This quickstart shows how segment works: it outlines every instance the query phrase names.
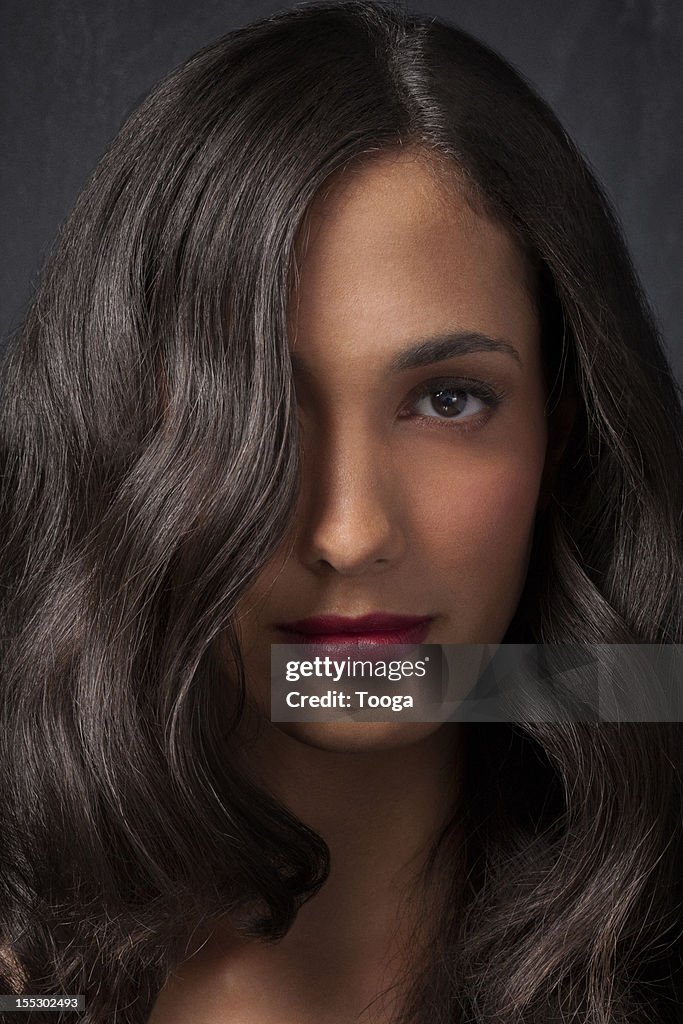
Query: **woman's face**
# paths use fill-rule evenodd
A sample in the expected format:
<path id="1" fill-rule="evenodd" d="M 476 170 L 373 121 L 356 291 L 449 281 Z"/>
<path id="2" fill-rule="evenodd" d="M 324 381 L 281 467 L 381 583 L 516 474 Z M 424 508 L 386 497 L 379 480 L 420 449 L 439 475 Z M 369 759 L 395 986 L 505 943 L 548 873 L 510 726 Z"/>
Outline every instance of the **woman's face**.
<path id="1" fill-rule="evenodd" d="M 382 154 L 344 174 L 311 210 L 308 237 L 299 244 L 299 281 L 292 306 L 290 332 L 303 451 L 303 477 L 294 529 L 241 602 L 238 622 L 249 689 L 268 716 L 271 645 L 296 639 L 282 626 L 325 614 L 353 618 L 379 612 L 425 619 L 422 643 L 498 644 L 513 618 L 525 580 L 547 444 L 539 323 L 530 270 L 521 250 L 503 228 L 472 211 L 456 186 L 444 183 L 414 150 Z M 282 729 L 313 745 L 335 748 L 407 742 L 439 726 L 351 723 L 282 725 Z"/>

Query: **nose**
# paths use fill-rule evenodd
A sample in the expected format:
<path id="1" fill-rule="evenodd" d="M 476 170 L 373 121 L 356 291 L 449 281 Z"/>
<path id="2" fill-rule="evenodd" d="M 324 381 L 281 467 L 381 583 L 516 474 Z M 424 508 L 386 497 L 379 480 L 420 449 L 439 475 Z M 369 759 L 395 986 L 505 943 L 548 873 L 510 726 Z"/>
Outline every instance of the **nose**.
<path id="1" fill-rule="evenodd" d="M 308 568 L 319 573 L 333 570 L 346 577 L 381 572 L 400 561 L 406 547 L 406 536 L 402 520 L 400 482 L 386 448 L 360 429 L 335 432 L 335 436 L 318 433 L 315 442 L 302 445 L 302 485 L 300 509 L 297 514 L 299 558 Z"/>

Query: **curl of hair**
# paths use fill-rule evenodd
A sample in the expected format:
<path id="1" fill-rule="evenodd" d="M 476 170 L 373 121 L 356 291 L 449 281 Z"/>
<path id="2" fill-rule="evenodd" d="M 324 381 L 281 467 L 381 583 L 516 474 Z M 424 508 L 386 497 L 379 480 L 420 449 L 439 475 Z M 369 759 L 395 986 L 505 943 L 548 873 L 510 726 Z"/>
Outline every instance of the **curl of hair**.
<path id="1" fill-rule="evenodd" d="M 323 841 L 226 759 L 226 738 L 244 710 L 244 676 L 233 618 L 236 604 L 290 526 L 300 476 L 296 416 L 286 339 L 295 240 L 312 200 L 334 172 L 392 147 L 413 146 L 453 173 L 472 200 L 519 238 L 537 270 L 549 387 L 574 386 L 580 409 L 548 509 L 538 515 L 529 582 L 508 636 L 549 643 L 681 643 L 683 639 L 682 545 L 683 435 L 680 397 L 614 217 L 592 174 L 548 107 L 500 57 L 451 25 L 372 0 L 306 4 L 226 35 L 166 79 L 130 117 L 97 168 L 65 227 L 4 366 L 2 410 L 0 766 L 0 941 L 5 991 L 87 992 L 84 1024 L 145 1021 L 169 969 L 190 952 L 198 928 L 229 913 L 245 934 L 269 941 L 285 934 L 300 907 L 326 880 L 329 853 Z M 407 1022 L 661 1022 L 677 1020 L 676 979 L 680 966 L 681 749 L 676 724 L 468 725 L 467 871 L 465 908 L 453 873 L 455 832 L 447 828 L 435 849 L 434 934 L 400 1016 Z M 217 636 L 228 636 L 229 672 L 214 656 Z"/>

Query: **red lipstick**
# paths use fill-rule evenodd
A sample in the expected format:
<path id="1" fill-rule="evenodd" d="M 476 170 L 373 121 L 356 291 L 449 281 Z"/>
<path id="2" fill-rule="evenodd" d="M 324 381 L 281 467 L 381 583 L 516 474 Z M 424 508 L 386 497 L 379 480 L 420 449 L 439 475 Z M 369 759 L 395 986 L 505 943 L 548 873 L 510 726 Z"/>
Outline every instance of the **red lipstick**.
<path id="1" fill-rule="evenodd" d="M 354 618 L 335 615 L 321 615 L 284 623 L 278 623 L 275 628 L 287 634 L 287 643 L 308 644 L 419 644 L 424 642 L 434 616 L 408 616 L 379 612 L 376 612 Z"/>

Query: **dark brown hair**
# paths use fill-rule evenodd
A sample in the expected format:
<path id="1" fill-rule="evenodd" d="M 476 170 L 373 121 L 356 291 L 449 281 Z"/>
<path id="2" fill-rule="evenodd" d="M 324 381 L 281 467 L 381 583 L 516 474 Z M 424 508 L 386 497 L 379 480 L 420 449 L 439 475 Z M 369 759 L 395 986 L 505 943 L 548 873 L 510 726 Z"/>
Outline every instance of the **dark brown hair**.
<path id="1" fill-rule="evenodd" d="M 571 379 L 579 410 L 549 506 L 538 518 L 527 588 L 509 635 L 549 643 L 682 643 L 683 429 L 679 394 L 611 210 L 590 171 L 548 107 L 501 58 L 454 26 L 371 0 L 306 4 L 228 34 L 161 83 L 122 127 L 67 222 L 5 365 L 2 410 L 0 765 L 0 944 L 6 951 L 5 991 L 83 992 L 89 1005 L 82 1024 L 143 1024 L 170 967 L 186 955 L 196 930 L 218 915 L 232 914 L 246 933 L 269 940 L 285 934 L 300 906 L 326 879 L 328 851 L 321 839 L 242 775 L 226 756 L 226 733 L 239 719 L 244 699 L 243 671 L 232 620 L 235 606 L 289 527 L 298 487 L 297 427 L 286 335 L 293 245 L 310 203 L 333 172 L 386 148 L 410 145 L 452 162 L 487 211 L 521 240 L 538 274 L 546 363 L 552 392 Z M 405 1022 L 631 1023 L 677 1020 L 676 972 L 680 969 L 681 749 L 677 724 L 468 725 L 466 908 L 460 914 L 442 886 L 438 928 L 404 1007 Z M 232 637 L 231 687 L 212 655 L 217 635 Z M 442 864 L 457 863 L 447 830 L 438 849 Z"/>

